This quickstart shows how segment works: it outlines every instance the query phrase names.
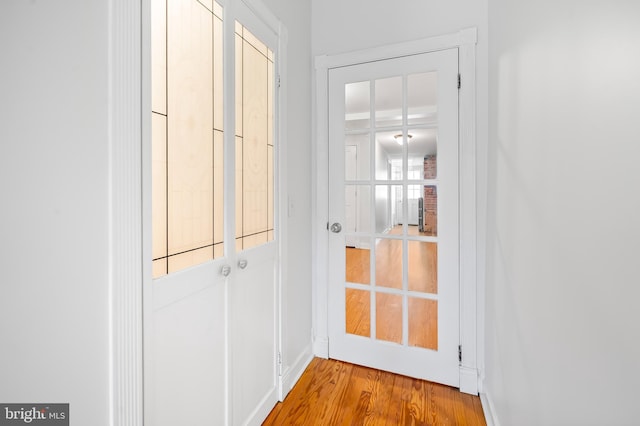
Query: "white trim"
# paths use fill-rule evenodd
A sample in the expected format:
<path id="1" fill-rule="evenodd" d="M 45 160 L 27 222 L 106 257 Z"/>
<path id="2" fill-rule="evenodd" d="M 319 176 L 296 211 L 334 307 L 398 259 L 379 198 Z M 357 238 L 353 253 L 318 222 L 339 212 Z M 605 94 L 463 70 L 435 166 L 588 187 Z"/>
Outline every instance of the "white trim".
<path id="1" fill-rule="evenodd" d="M 270 27 L 273 32 L 277 34 L 281 34 L 280 31 L 284 28 L 281 22 L 261 0 L 241 0 L 251 11 L 257 17 L 265 24 Z"/>
<path id="2" fill-rule="evenodd" d="M 282 130 L 287 128 L 288 117 L 287 113 L 288 109 L 287 103 L 288 95 L 288 74 L 287 70 L 288 58 L 287 52 L 288 42 L 288 32 L 286 27 L 280 22 L 278 33 L 279 42 L 275 65 L 276 83 L 280 80 L 280 87 L 274 86 L 274 93 L 277 93 L 276 99 L 277 103 L 278 119 L 276 125 L 276 133 L 278 146 L 277 151 L 277 168 L 278 172 L 277 203 L 278 232 L 277 236 L 279 244 L 278 265 L 279 276 L 278 281 L 278 322 L 277 327 L 279 339 L 277 349 L 280 354 L 284 354 L 286 343 L 284 332 L 287 320 L 286 315 L 287 299 L 283 296 L 285 283 L 289 282 L 286 268 L 284 266 L 288 264 L 288 210 L 289 198 L 288 183 L 289 179 L 288 168 L 287 132 Z M 279 376 L 277 390 L 279 396 L 283 394 L 283 383 L 282 376 Z"/>
<path id="3" fill-rule="evenodd" d="M 461 76 L 461 86 L 459 92 L 459 157 L 460 189 L 459 193 L 460 207 L 460 314 L 460 343 L 462 347 L 462 360 L 460 370 L 461 379 L 460 388 L 462 392 L 474 394 L 478 394 L 477 347 L 477 327 L 478 323 L 476 254 L 477 250 L 477 228 L 476 220 L 477 214 L 476 181 L 476 88 L 475 65 L 475 37 L 472 44 L 462 44 L 459 48 L 459 72 Z M 466 40 L 470 38 L 470 32 L 466 33 Z M 470 379 L 473 373 L 474 379 Z"/>
<path id="4" fill-rule="evenodd" d="M 260 426 L 272 410 L 273 408 L 271 401 L 275 399 L 276 390 L 273 389 L 261 400 L 255 408 L 249 415 L 246 420 L 244 424 L 246 426 Z"/>
<path id="5" fill-rule="evenodd" d="M 468 28 L 450 34 L 354 52 L 328 56 L 322 55 L 315 58 L 316 85 L 315 90 L 315 144 L 316 148 L 312 182 L 312 255 L 316 261 L 312 270 L 314 351 L 317 356 L 328 357 L 328 277 L 327 273 L 328 257 L 328 236 L 327 232 L 328 212 L 328 69 L 453 48 L 459 48 L 459 71 L 462 76 L 462 87 L 459 92 L 460 200 L 460 313 L 460 337 L 463 350 L 463 361 L 460 368 L 461 382 L 461 392 L 477 393 L 479 387 L 477 361 L 478 316 L 481 311 L 477 304 L 476 209 L 476 93 L 475 46 L 477 42 L 477 28 Z"/>
<path id="6" fill-rule="evenodd" d="M 316 86 L 314 94 L 316 98 L 315 111 L 315 162 L 312 162 L 312 215 L 311 219 L 312 227 L 312 258 L 316 260 L 312 264 L 312 321 L 314 348 L 314 355 L 324 358 L 328 357 L 328 238 L 327 226 L 329 222 L 328 213 L 328 103 L 328 69 L 326 65 L 326 57 L 316 57 Z"/>
<path id="7" fill-rule="evenodd" d="M 455 33 L 406 42 L 394 44 L 352 52 L 335 55 L 322 55 L 316 57 L 315 64 L 317 70 L 335 68 L 368 62 L 382 60 L 458 47 L 466 45 L 475 45 L 477 41 L 477 30 L 475 27 L 461 30 Z"/>
<path id="8" fill-rule="evenodd" d="M 144 424 L 155 424 L 152 400 L 152 394 L 149 390 L 154 389 L 154 381 L 153 374 L 148 374 L 154 364 L 153 351 L 153 300 L 152 264 L 143 260 L 152 258 L 152 208 L 151 191 L 152 179 L 151 152 L 152 148 L 151 115 L 144 112 L 151 111 L 151 0 L 141 0 L 142 6 L 141 28 L 142 40 L 141 50 L 142 66 L 141 84 L 142 110 L 141 109 L 142 127 L 141 143 L 142 153 L 141 163 L 142 167 L 141 175 L 142 229 L 142 256 L 143 326 L 143 388 Z"/>
<path id="9" fill-rule="evenodd" d="M 229 266 L 236 264 L 235 256 L 229 255 L 235 252 L 235 242 L 236 218 L 234 209 L 235 201 L 235 130 L 229 132 L 229 129 L 235 129 L 236 120 L 235 113 L 235 89 L 236 85 L 235 76 L 235 47 L 232 43 L 235 39 L 235 26 L 231 20 L 235 18 L 234 2 L 226 0 L 223 4 L 223 123 L 225 131 L 223 133 L 223 177 L 224 181 L 223 192 L 223 210 L 224 224 L 223 228 L 224 252 L 223 256 Z M 225 321 L 224 343 L 225 351 L 224 387 L 225 402 L 224 425 L 231 424 L 233 416 L 232 377 L 233 365 L 232 348 L 230 331 L 231 317 L 229 280 L 225 281 L 225 311 L 224 315 Z M 230 95 L 226 92 L 230 90 L 234 91 Z"/>
<path id="10" fill-rule="evenodd" d="M 278 391 L 278 400 L 282 402 L 300 378 L 314 357 L 311 345 L 309 345 L 304 351 L 303 350 L 291 366 L 288 367 L 279 378 Z"/>
<path id="11" fill-rule="evenodd" d="M 109 277 L 110 385 L 109 393 L 111 426 L 131 426 L 144 424 L 142 352 L 143 348 L 142 317 L 142 184 L 141 180 L 142 162 L 141 142 L 142 126 L 141 23 L 142 3 L 125 0 L 109 0 L 109 54 L 108 118 L 109 158 Z"/>
<path id="12" fill-rule="evenodd" d="M 318 357 L 328 359 L 329 353 L 329 341 L 327 337 L 315 336 L 313 342 L 313 354 Z"/>
<path id="13" fill-rule="evenodd" d="M 495 406 L 488 392 L 484 392 L 479 394 L 481 403 L 483 410 L 485 419 L 487 426 L 500 426 L 500 423 L 496 415 Z"/>

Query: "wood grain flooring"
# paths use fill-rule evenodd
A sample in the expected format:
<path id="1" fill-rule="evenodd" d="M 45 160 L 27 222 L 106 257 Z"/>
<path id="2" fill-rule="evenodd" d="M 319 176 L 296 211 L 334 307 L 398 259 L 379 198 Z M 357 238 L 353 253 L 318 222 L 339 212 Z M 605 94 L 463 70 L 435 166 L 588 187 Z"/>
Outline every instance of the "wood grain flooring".
<path id="1" fill-rule="evenodd" d="M 264 422 L 264 426 L 307 425 L 320 425 L 324 426 L 343 425 L 426 425 L 479 426 L 486 425 L 479 397 L 461 393 L 457 389 L 450 387 L 338 361 L 315 358 L 307 368 L 284 402 L 278 403 Z"/>

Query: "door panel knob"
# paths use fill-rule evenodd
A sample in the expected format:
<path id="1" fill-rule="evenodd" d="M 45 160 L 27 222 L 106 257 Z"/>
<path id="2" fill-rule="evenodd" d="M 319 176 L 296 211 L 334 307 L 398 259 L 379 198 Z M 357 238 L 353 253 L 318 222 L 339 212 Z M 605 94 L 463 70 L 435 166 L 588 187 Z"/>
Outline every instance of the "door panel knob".
<path id="1" fill-rule="evenodd" d="M 240 259 L 238 262 L 238 267 L 241 269 L 245 269 L 247 267 L 248 263 L 249 262 L 245 259 Z"/>
<path id="2" fill-rule="evenodd" d="M 222 275 L 225 277 L 229 276 L 231 272 L 231 267 L 228 265 L 223 265 L 220 271 L 221 275 Z"/>
<path id="3" fill-rule="evenodd" d="M 337 223 L 333 223 L 330 227 L 331 232 L 336 233 L 340 233 L 342 229 L 342 228 L 341 224 L 336 222 Z"/>

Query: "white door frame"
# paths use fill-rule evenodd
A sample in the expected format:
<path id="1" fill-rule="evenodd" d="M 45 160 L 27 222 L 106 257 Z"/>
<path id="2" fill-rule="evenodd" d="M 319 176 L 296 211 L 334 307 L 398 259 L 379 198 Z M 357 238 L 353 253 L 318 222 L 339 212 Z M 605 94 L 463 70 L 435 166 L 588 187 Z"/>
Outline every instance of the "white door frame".
<path id="1" fill-rule="evenodd" d="M 143 171 L 150 171 L 150 92 L 150 0 L 109 0 L 107 4 L 108 20 L 108 115 L 107 119 L 109 168 L 109 221 L 107 230 L 109 237 L 108 305 L 109 315 L 109 424 L 113 426 L 143 426 L 145 422 L 143 352 L 148 342 L 144 341 L 143 320 L 148 320 L 152 300 L 147 283 L 151 283 L 151 263 L 144 260 L 151 259 L 150 216 L 149 200 L 145 198 Z M 278 111 L 277 129 L 280 147 L 277 160 L 279 171 L 279 197 L 277 207 L 281 213 L 286 211 L 287 190 L 286 159 L 286 129 L 287 69 L 287 30 L 260 0 L 218 0 L 225 6 L 232 6 L 234 1 L 241 1 L 264 20 L 279 37 L 280 67 L 279 74 L 282 81 Z M 282 282 L 286 282 L 281 265 L 285 264 L 287 227 L 284 215 L 279 214 L 280 261 L 277 297 L 281 299 L 278 311 L 278 349 L 282 352 L 283 338 L 283 313 L 287 310 L 280 295 Z M 282 373 L 278 380 L 279 393 L 282 397 L 284 385 Z M 224 121 L 234 123 L 231 117 Z"/>
<path id="2" fill-rule="evenodd" d="M 459 110 L 460 262 L 460 343 L 462 349 L 462 360 L 460 364 L 460 391 L 477 395 L 479 386 L 477 343 L 479 310 L 477 303 L 476 256 L 476 208 L 476 67 L 475 63 L 477 36 L 477 28 L 469 28 L 450 34 L 409 42 L 391 45 L 344 54 L 319 56 L 315 58 L 316 84 L 315 90 L 316 100 L 315 159 L 312 174 L 312 254 L 315 261 L 312 265 L 313 307 L 313 346 L 315 355 L 327 358 L 329 353 L 328 328 L 328 201 L 330 195 L 328 189 L 328 106 L 328 74 L 330 69 L 334 68 L 458 47 L 461 84 L 459 92 Z"/>

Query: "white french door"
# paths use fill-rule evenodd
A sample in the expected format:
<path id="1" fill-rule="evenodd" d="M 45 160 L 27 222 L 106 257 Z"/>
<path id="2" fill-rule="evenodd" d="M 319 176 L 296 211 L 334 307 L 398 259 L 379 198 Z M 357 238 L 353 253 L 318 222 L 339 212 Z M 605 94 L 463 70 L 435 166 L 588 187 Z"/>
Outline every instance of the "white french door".
<path id="1" fill-rule="evenodd" d="M 278 308 L 278 197 L 277 85 L 278 33 L 248 9 L 242 1 L 226 2 L 224 7 L 216 1 L 182 0 L 151 0 L 152 56 L 152 177 L 151 182 L 153 275 L 150 292 L 152 314 L 146 316 L 145 332 L 151 337 L 145 357 L 147 418 L 150 425 L 234 425 L 259 424 L 277 402 L 277 357 L 279 341 Z"/>
<path id="2" fill-rule="evenodd" d="M 440 51 L 329 69 L 329 357 L 459 387 L 459 255 L 458 130 L 458 49 Z M 358 157 L 355 161 L 350 154 L 352 145 L 357 147 Z"/>

